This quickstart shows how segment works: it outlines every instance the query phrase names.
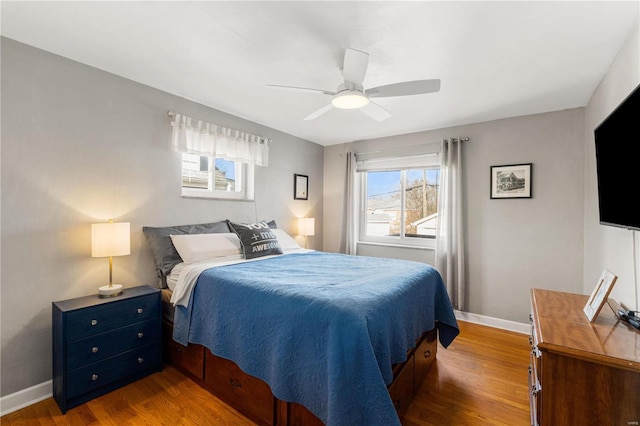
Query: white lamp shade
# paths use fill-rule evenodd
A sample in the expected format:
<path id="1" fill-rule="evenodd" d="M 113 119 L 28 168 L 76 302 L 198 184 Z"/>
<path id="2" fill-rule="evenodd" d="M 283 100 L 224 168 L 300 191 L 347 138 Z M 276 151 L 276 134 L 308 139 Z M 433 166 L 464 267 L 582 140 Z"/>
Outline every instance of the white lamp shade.
<path id="1" fill-rule="evenodd" d="M 313 236 L 315 233 L 315 219 L 313 218 L 300 218 L 298 224 L 299 230 L 298 234 L 300 235 L 307 236 Z"/>
<path id="2" fill-rule="evenodd" d="M 121 256 L 130 254 L 130 223 L 126 222 L 116 223 L 110 222 L 106 223 L 92 224 L 92 257 L 100 257 Z"/>

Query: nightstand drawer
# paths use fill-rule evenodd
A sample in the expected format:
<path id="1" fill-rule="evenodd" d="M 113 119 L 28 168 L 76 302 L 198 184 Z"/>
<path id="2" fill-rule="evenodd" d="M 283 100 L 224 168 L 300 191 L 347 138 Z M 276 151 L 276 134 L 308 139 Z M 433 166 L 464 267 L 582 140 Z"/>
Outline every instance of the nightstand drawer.
<path id="1" fill-rule="evenodd" d="M 158 318 L 137 323 L 133 325 L 80 340 L 77 340 L 67 345 L 67 351 L 66 366 L 67 370 L 72 370 L 101 360 L 132 349 L 160 341 L 160 322 Z"/>
<path id="2" fill-rule="evenodd" d="M 67 398 L 70 399 L 75 397 L 97 389 L 122 378 L 152 368 L 158 371 L 161 364 L 161 343 L 159 342 L 121 354 L 117 356 L 105 359 L 103 361 L 83 367 L 67 373 Z"/>
<path id="3" fill-rule="evenodd" d="M 102 333 L 136 322 L 142 321 L 153 318 L 157 316 L 157 295 L 151 294 L 144 296 L 138 297 L 127 300 L 123 300 L 117 303 L 109 303 L 89 309 L 82 309 L 68 313 L 66 321 L 67 327 L 67 341 L 71 341 Z"/>

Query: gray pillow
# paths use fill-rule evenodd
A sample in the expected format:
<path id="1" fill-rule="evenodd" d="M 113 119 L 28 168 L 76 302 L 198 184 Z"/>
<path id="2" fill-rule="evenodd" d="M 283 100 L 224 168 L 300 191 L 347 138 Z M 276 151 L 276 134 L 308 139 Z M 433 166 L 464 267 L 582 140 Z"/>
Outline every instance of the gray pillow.
<path id="1" fill-rule="evenodd" d="M 166 278 L 170 273 L 174 266 L 182 261 L 171 240 L 170 235 L 216 233 L 226 233 L 233 232 L 229 227 L 227 221 L 209 223 L 161 227 L 151 227 L 147 226 L 143 227 L 143 231 L 150 246 L 154 259 L 155 265 L 159 279 L 158 286 L 162 288 L 167 288 Z"/>
<path id="2" fill-rule="evenodd" d="M 269 222 L 263 221 L 251 224 L 241 223 L 236 223 L 228 221 L 229 226 L 239 237 L 244 255 L 246 259 L 256 258 L 271 255 L 284 254 L 276 236 L 271 230 L 276 227 L 274 221 Z"/>

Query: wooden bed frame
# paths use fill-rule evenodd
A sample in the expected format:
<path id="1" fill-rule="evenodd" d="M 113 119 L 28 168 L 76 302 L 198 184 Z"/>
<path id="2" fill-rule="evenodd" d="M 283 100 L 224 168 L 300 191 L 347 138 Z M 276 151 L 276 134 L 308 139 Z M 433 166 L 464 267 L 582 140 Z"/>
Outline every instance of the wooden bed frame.
<path id="1" fill-rule="evenodd" d="M 283 426 L 319 426 L 325 424 L 302 405 L 277 399 L 272 393 L 270 387 L 263 381 L 244 372 L 233 362 L 214 355 L 202 345 L 190 344 L 186 347 L 172 340 L 173 324 L 165 319 L 163 323 L 163 361 L 171 365 L 232 407 L 260 425 Z M 416 342 L 416 346 L 407 352 L 407 361 L 393 366 L 394 381 L 387 387 L 400 419 L 404 414 L 435 358 L 437 350 L 437 330 L 433 329 L 423 334 Z"/>

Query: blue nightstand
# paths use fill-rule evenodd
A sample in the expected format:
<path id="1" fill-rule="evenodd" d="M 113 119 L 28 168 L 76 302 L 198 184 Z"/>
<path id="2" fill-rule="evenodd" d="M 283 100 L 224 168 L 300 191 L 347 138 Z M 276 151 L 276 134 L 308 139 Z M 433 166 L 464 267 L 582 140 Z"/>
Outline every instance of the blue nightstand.
<path id="1" fill-rule="evenodd" d="M 52 303 L 53 335 L 53 396 L 63 413 L 72 408 L 152 373 L 162 370 L 161 341 L 161 293 L 159 289 L 146 286 L 125 289 L 121 296 L 105 299 L 95 295 L 60 301 Z"/>

